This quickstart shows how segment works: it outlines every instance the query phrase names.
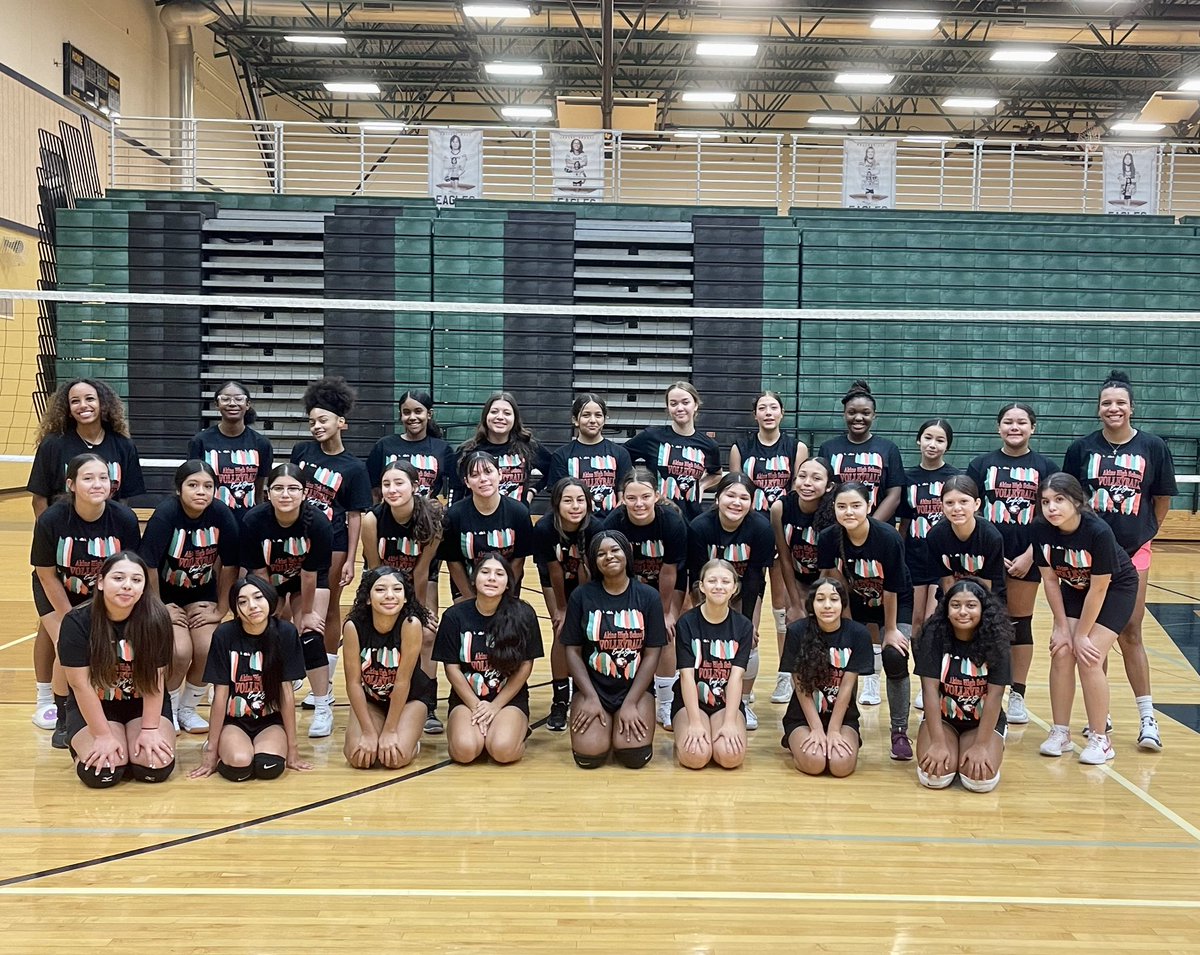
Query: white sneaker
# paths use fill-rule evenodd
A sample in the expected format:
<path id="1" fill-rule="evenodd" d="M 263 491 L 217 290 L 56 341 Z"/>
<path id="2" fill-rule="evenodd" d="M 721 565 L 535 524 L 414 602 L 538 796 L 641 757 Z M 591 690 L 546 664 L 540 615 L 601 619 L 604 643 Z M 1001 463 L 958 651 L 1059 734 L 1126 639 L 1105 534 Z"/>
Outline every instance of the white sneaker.
<path id="1" fill-rule="evenodd" d="M 320 705 L 315 708 L 313 717 L 308 734 L 309 738 L 322 738 L 331 735 L 333 726 L 333 715 L 331 707 L 327 705 Z"/>
<path id="2" fill-rule="evenodd" d="M 1039 752 L 1044 756 L 1059 757 L 1075 749 L 1074 744 L 1071 740 L 1070 731 L 1052 727 L 1050 734 L 1039 748 Z"/>
<path id="3" fill-rule="evenodd" d="M 881 702 L 881 694 L 880 679 L 878 675 L 872 674 L 863 677 L 858 700 L 858 704 L 869 705 L 879 705 Z"/>
<path id="4" fill-rule="evenodd" d="M 672 726 L 671 704 L 666 702 L 658 702 L 656 709 L 656 718 L 658 723 L 664 727 L 664 729 L 670 730 Z"/>
<path id="5" fill-rule="evenodd" d="M 317 702 L 314 693 L 310 691 L 308 695 L 302 701 L 302 708 L 312 710 L 317 708 Z M 334 693 L 331 685 L 325 697 L 325 705 L 332 706 L 334 702 Z"/>
<path id="6" fill-rule="evenodd" d="M 1141 717 L 1141 725 L 1137 745 L 1139 749 L 1148 751 L 1161 752 L 1163 747 L 1156 719 L 1152 716 Z"/>
<path id="7" fill-rule="evenodd" d="M 1009 724 L 1027 724 L 1029 721 L 1029 716 L 1023 695 L 1014 691 L 1010 691 L 1007 710 L 1007 720 Z"/>
<path id="8" fill-rule="evenodd" d="M 58 709 L 54 702 L 39 705 L 32 715 L 32 721 L 34 725 L 43 730 L 54 730 L 56 726 Z"/>
<path id="9" fill-rule="evenodd" d="M 771 703 L 781 704 L 788 703 L 793 694 L 792 674 L 780 672 L 778 673 L 775 688 L 770 698 Z"/>
<path id="10" fill-rule="evenodd" d="M 919 689 L 914 701 L 913 705 L 916 710 L 922 711 L 924 710 L 923 699 L 923 689 Z"/>
<path id="11" fill-rule="evenodd" d="M 744 713 L 747 731 L 752 731 L 757 730 L 759 723 L 756 715 L 751 707 L 749 702 L 744 702 Z"/>
<path id="12" fill-rule="evenodd" d="M 197 713 L 194 708 L 181 706 L 176 716 L 178 727 L 188 734 L 200 734 L 207 733 L 209 729 L 209 723 Z"/>
<path id="13" fill-rule="evenodd" d="M 1078 757 L 1079 762 L 1090 765 L 1102 765 L 1115 758 L 1115 751 L 1106 735 L 1093 734 L 1088 738 L 1088 742 Z"/>

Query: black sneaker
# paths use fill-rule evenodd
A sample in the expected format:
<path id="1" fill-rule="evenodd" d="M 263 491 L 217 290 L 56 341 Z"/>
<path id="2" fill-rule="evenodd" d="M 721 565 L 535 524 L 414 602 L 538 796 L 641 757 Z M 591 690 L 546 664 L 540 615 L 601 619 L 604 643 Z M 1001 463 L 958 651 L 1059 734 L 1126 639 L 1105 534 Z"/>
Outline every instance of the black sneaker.
<path id="1" fill-rule="evenodd" d="M 553 732 L 562 732 L 566 730 L 569 704 L 563 701 L 555 701 L 552 704 L 547 723 L 547 728 Z"/>
<path id="2" fill-rule="evenodd" d="M 51 742 L 52 748 L 64 750 L 68 748 L 68 731 L 65 722 L 61 722 L 56 725 L 53 733 Z"/>

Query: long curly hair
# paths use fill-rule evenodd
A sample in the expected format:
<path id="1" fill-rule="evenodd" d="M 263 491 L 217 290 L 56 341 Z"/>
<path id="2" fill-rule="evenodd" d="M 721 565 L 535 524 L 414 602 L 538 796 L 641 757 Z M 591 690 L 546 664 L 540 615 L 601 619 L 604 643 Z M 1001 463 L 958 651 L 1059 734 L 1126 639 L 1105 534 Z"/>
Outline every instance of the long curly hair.
<path id="1" fill-rule="evenodd" d="M 370 599 L 371 590 L 375 583 L 384 577 L 392 576 L 400 582 L 404 590 L 405 600 L 390 636 L 398 645 L 402 623 L 411 618 L 415 618 L 424 626 L 434 626 L 436 621 L 432 613 L 420 603 L 417 598 L 410 574 L 393 567 L 382 565 L 364 573 L 356 592 L 352 607 L 346 617 L 346 621 L 354 623 L 357 633 L 361 634 L 374 629 Z"/>
<path id="2" fill-rule="evenodd" d="M 1004 655 L 1003 650 L 1011 644 L 1013 627 L 1004 602 L 976 580 L 968 578 L 958 581 L 945 592 L 932 617 L 923 626 L 921 641 L 930 640 L 940 655 L 949 652 L 956 640 L 953 627 L 948 618 L 949 601 L 955 596 L 964 592 L 974 595 L 981 602 L 982 614 L 966 656 L 976 663 L 987 664 L 990 669 L 1001 664 Z"/>
<path id="3" fill-rule="evenodd" d="M 37 439 L 38 445 L 50 435 L 63 435 L 76 430 L 76 422 L 70 413 L 69 396 L 70 390 L 81 383 L 94 389 L 99 399 L 101 423 L 105 430 L 128 438 L 130 434 L 125 415 L 124 404 L 114 391 L 105 383 L 96 379 L 82 377 L 73 379 L 60 386 L 49 401 L 47 410 L 40 423 Z"/>
<path id="4" fill-rule="evenodd" d="M 837 476 L 830 461 L 823 457 L 813 456 L 806 460 L 804 464 L 815 463 L 819 465 L 825 470 L 827 477 L 827 486 L 824 495 L 818 504 L 812 523 L 814 531 L 818 533 L 827 527 L 836 523 L 834 503 L 839 487 Z"/>
<path id="5" fill-rule="evenodd" d="M 806 618 L 795 663 L 793 678 L 794 684 L 804 693 L 813 693 L 827 685 L 831 677 L 831 668 L 826 634 L 820 627 L 814 615 L 815 596 L 822 586 L 831 586 L 837 592 L 844 608 L 848 605 L 848 591 L 841 581 L 831 577 L 821 577 L 809 588 L 805 603 Z"/>

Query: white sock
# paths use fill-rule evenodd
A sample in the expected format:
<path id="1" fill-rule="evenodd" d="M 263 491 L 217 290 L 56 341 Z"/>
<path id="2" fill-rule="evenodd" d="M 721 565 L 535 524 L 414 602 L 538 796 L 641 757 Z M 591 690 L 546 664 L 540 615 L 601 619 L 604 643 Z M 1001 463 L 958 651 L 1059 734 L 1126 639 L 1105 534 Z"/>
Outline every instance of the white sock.
<path id="1" fill-rule="evenodd" d="M 1053 724 L 1051 729 L 1060 731 L 1068 736 L 1070 735 L 1070 729 L 1068 725 Z"/>
<path id="2" fill-rule="evenodd" d="M 786 609 L 772 609 L 772 615 L 774 619 L 777 634 L 781 635 L 786 633 L 787 625 L 787 610 Z"/>
<path id="3" fill-rule="evenodd" d="M 36 699 L 35 703 L 39 707 L 50 705 L 54 702 L 52 687 L 51 682 L 36 682 Z"/>
<path id="4" fill-rule="evenodd" d="M 180 701 L 182 707 L 192 709 L 204 702 L 207 692 L 207 684 L 193 684 L 187 681 L 184 685 L 184 690 Z"/>
<path id="5" fill-rule="evenodd" d="M 882 671 L 882 646 L 874 646 L 874 673 L 877 677 Z"/>
<path id="6" fill-rule="evenodd" d="M 173 714 L 178 715 L 180 699 L 182 694 L 182 687 L 169 691 Z"/>
<path id="7" fill-rule="evenodd" d="M 656 675 L 654 678 L 654 683 L 655 695 L 657 703 L 669 705 L 673 702 L 674 695 L 673 690 L 674 679 L 670 677 L 663 677 Z"/>
<path id="8" fill-rule="evenodd" d="M 1140 696 L 1135 698 L 1139 713 L 1139 717 L 1143 719 L 1148 718 L 1153 718 L 1153 707 L 1152 698 L 1149 694 L 1145 696 Z"/>
<path id="9" fill-rule="evenodd" d="M 332 689 L 335 674 L 339 658 L 339 654 L 335 653 L 331 654 L 327 653 L 327 658 L 329 669 L 330 688 Z"/>

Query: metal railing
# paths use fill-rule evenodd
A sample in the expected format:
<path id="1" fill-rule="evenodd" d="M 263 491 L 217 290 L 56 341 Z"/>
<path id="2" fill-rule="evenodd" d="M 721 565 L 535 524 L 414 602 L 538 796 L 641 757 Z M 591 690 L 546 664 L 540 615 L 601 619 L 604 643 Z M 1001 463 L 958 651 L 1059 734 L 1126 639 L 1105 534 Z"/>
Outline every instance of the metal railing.
<path id="1" fill-rule="evenodd" d="M 385 131 L 365 126 L 300 122 L 122 117 L 110 129 L 108 185 L 115 188 L 416 197 L 428 196 L 428 126 Z M 842 205 L 844 136 L 740 130 L 698 133 L 614 131 L 606 135 L 602 201 L 768 207 L 783 212 L 795 208 Z M 1104 212 L 1102 142 L 1034 142 L 1023 140 L 966 140 L 897 136 L 895 207 L 915 210 Z M 482 193 L 488 199 L 549 201 L 555 197 L 549 128 L 486 127 L 482 139 Z M 1146 188 L 1161 215 L 1200 214 L 1200 145 L 1186 142 L 1157 142 L 1157 176 Z"/>

